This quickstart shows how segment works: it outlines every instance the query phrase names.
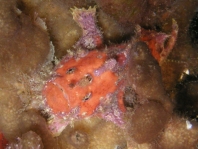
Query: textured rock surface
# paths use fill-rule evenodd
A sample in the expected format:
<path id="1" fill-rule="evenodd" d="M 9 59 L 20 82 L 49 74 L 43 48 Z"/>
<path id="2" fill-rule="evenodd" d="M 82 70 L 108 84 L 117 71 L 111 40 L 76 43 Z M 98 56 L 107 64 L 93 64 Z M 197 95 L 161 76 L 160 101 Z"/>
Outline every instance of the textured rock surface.
<path id="1" fill-rule="evenodd" d="M 198 2 L 193 0 L 176 0 L 158 1 L 154 0 L 142 1 L 135 0 L 131 1 L 126 0 L 106 1 L 93 1 L 85 0 L 81 1 L 49 0 L 48 1 L 40 0 L 33 1 L 27 0 L 10 1 L 2 0 L 0 4 L 0 78 L 0 132 L 2 132 L 9 143 L 14 143 L 17 137 L 26 138 L 26 132 L 33 131 L 42 139 L 35 139 L 47 149 L 66 148 L 71 149 L 88 147 L 93 148 L 104 149 L 104 146 L 110 148 L 149 149 L 190 148 L 194 149 L 198 145 L 197 122 L 194 120 L 187 120 L 172 113 L 172 108 L 178 103 L 183 103 L 183 97 L 193 99 L 193 107 L 189 103 L 189 107 L 197 108 L 197 95 L 193 92 L 197 92 L 196 77 L 193 83 L 184 77 L 189 74 L 193 76 L 197 76 L 197 54 L 197 50 L 191 44 L 191 39 L 188 33 L 191 18 L 193 18 Z M 173 18 L 177 21 L 179 28 L 178 38 L 174 48 L 165 62 L 160 67 L 150 54 L 148 49 L 144 43 L 137 42 L 136 46 L 130 54 L 131 58 L 130 71 L 128 79 L 133 87 L 129 88 L 126 121 L 128 122 L 126 129 L 122 130 L 110 122 L 106 122 L 98 118 L 89 119 L 72 123 L 75 125 L 68 125 L 62 134 L 58 137 L 53 137 L 48 129 L 46 121 L 48 117 L 40 108 L 35 109 L 28 104 L 40 98 L 38 92 L 43 83 L 50 73 L 50 70 L 42 67 L 48 58 L 52 59 L 53 55 L 49 58 L 50 49 L 50 40 L 54 44 L 55 50 L 55 55 L 59 58 L 73 50 L 73 46 L 82 35 L 82 31 L 75 22 L 72 17 L 70 9 L 75 6 L 81 8 L 97 5 L 98 24 L 104 35 L 104 43 L 110 45 L 114 42 L 126 41 L 134 32 L 135 25 L 138 24 L 145 28 L 148 28 L 167 33 L 171 33 L 171 22 Z M 179 90 L 175 89 L 176 84 L 184 79 L 186 82 L 187 89 Z M 193 119 L 198 115 L 197 111 L 193 109 Z M 29 135 L 28 139 L 38 138 L 34 135 Z M 55 59 L 51 64 L 57 63 Z M 185 91 L 187 96 L 182 96 Z M 191 114 L 187 115 L 183 114 L 191 118 Z M 108 7 L 110 3 L 112 7 Z M 32 79 L 34 83 L 30 83 Z M 37 81 L 38 84 L 33 84 Z M 170 97 L 166 94 L 169 93 Z"/>
<path id="2" fill-rule="evenodd" d="M 21 138 L 19 136 L 17 139 L 15 144 L 14 142 L 7 145 L 6 148 L 9 149 L 17 149 L 26 148 L 26 149 L 30 148 L 39 149 L 43 149 L 43 146 L 41 138 L 34 132 L 32 131 L 30 131 L 28 132 L 24 134 L 23 134 Z"/>

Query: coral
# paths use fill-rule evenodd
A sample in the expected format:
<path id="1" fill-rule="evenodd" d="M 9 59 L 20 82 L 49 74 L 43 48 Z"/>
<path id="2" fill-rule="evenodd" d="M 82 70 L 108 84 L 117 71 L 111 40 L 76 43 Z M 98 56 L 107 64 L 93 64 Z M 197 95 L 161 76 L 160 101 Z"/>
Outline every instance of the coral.
<path id="1" fill-rule="evenodd" d="M 79 37 L 82 37 L 82 32 L 80 28 L 76 22 L 72 19 L 71 9 L 69 9 L 74 7 L 83 8 L 87 8 L 91 6 L 93 6 L 92 7 L 96 5 L 94 1 L 81 0 L 81 1 L 76 0 L 70 1 L 61 0 L 39 1 L 24 0 L 20 1 L 19 6 L 23 11 L 24 13 L 29 14 L 33 19 L 35 16 L 35 11 L 37 15 L 37 16 L 45 21 L 47 27 L 52 41 L 56 48 L 55 49 L 55 54 L 58 58 L 62 58 L 65 54 L 68 54 L 68 49 L 74 50 L 72 49 L 73 45 L 77 42 Z M 123 38 L 119 37 L 124 35 L 125 31 L 122 27 L 118 25 L 116 21 L 103 11 L 99 11 L 96 16 L 100 21 L 95 23 L 100 24 L 100 25 L 102 32 L 103 30 L 104 39 L 107 43 L 110 41 L 121 41 L 122 39 Z"/>
<path id="2" fill-rule="evenodd" d="M 130 124 L 128 130 L 128 136 L 131 136 L 137 143 L 141 144 L 145 142 L 149 142 L 153 140 L 152 139 L 157 137 L 162 130 L 169 119 L 169 116 L 167 116 L 167 112 L 160 103 L 154 102 L 150 102 L 146 104 L 144 104 L 142 105 L 135 110 L 133 115 L 132 115 Z M 146 134 L 145 132 L 146 130 Z M 143 120 L 145 121 L 142 121 Z"/>
<path id="3" fill-rule="evenodd" d="M 149 142 L 158 135 L 165 126 L 169 119 L 172 112 L 172 104 L 170 99 L 167 95 L 162 85 L 160 89 L 158 85 L 159 83 L 163 84 L 160 75 L 160 68 L 157 63 L 151 55 L 145 43 L 141 42 L 137 42 L 131 50 L 130 53 L 131 58 L 130 61 L 133 65 L 131 65 L 128 73 L 128 80 L 131 84 L 132 89 L 136 92 L 137 96 L 136 104 L 134 106 L 134 111 L 126 117 L 130 117 L 131 121 L 128 121 L 127 128 L 129 133 L 127 135 L 132 137 L 135 142 L 142 144 L 142 143 Z M 149 133 L 142 133 L 147 132 Z M 155 87 L 158 86 L 158 88 Z"/>
<path id="4" fill-rule="evenodd" d="M 88 140 L 86 135 L 83 131 L 82 133 L 81 130 L 74 130 L 74 132 L 71 132 L 70 137 L 70 141 L 72 145 L 73 143 L 73 145 L 77 147 L 75 148 L 80 148 L 82 146 L 86 147 L 87 145 Z"/>
<path id="5" fill-rule="evenodd" d="M 19 126 L 19 122 L 16 120 L 21 118 L 21 116 L 18 109 L 20 109 L 22 108 L 22 104 L 21 104 L 19 99 L 16 94 L 10 93 L 10 91 L 5 90 L 1 90 L 3 91 L 0 91 L 0 95 L 1 101 L 0 99 L 1 108 L 0 110 L 1 114 L 0 118 L 1 118 L 0 124 L 0 128 L 3 128 L 3 133 L 7 140 L 12 139 L 18 136 L 20 131 L 18 127 Z M 13 131 L 10 131 L 11 130 Z"/>
<path id="6" fill-rule="evenodd" d="M 16 138 L 21 138 L 20 144 L 26 144 L 28 139 L 33 145 L 42 144 L 44 148 L 66 148 L 70 149 L 79 148 L 116 148 L 143 149 L 196 148 L 197 140 L 197 99 L 197 51 L 195 44 L 191 42 L 196 30 L 191 24 L 198 2 L 193 0 L 168 0 L 164 1 L 160 0 L 135 0 L 131 1 L 125 0 L 104 1 L 92 0 L 75 0 L 71 1 L 59 0 L 39 0 L 35 1 L 29 0 L 1 0 L 0 5 L 0 44 L 1 48 L 0 59 L 0 129 L 9 144 L 16 144 Z M 42 99 L 42 92 L 43 86 L 59 80 L 58 85 L 61 79 L 56 73 L 66 67 L 66 62 L 71 66 L 73 61 L 76 68 L 80 68 L 81 72 L 91 72 L 85 76 L 70 68 L 68 72 L 74 81 L 72 91 L 78 91 L 80 87 L 86 89 L 94 83 L 91 89 L 93 93 L 83 92 L 84 102 L 77 99 L 77 106 L 70 107 L 59 104 L 60 108 L 55 106 L 53 99 L 48 100 L 53 101 L 51 105 L 56 108 L 56 112 L 48 105 L 46 109 L 47 101 Z M 138 23 L 143 33 L 152 33 L 164 37 L 168 36 L 162 45 L 158 37 L 151 40 L 151 44 L 156 39 L 159 47 L 168 47 L 169 51 L 162 63 L 158 64 L 151 54 L 152 47 L 147 45 L 134 36 L 134 29 Z M 90 20 L 92 28 L 87 32 L 92 31 L 97 34 L 87 34 L 72 17 L 71 8 L 83 8 L 72 10 L 78 15 L 91 7 L 95 14 L 83 20 L 83 24 Z M 103 55 L 102 59 L 96 59 L 96 63 L 100 63 L 99 67 L 85 70 L 80 67 L 78 61 L 84 62 L 86 67 L 93 66 L 91 60 L 85 61 L 89 55 L 95 56 L 99 53 Z M 93 106 L 85 106 L 94 93 L 98 96 L 105 96 L 98 102 L 92 102 Z M 174 41 L 176 36 L 172 34 L 175 30 L 171 34 L 172 26 L 172 19 L 176 20 L 179 30 L 176 42 Z M 54 137 L 50 132 L 54 128 L 62 132 L 58 137 Z M 65 110 L 66 116 L 61 114 L 60 110 Z M 109 88 L 105 88 L 105 84 L 110 83 Z M 90 114 L 83 115 L 83 110 Z M 96 86 L 95 80 L 101 85 Z M 195 78 L 193 83 L 190 77 Z M 48 125 L 55 126 L 49 129 Z M 58 98 L 64 94 L 58 94 Z M 113 80 L 108 76 L 113 76 Z M 49 90 L 47 93 L 53 94 Z M 67 83 L 72 80 L 66 80 Z"/>
<path id="7" fill-rule="evenodd" d="M 6 146 L 6 149 L 19 149 L 26 148 L 26 149 L 30 148 L 39 149 L 43 149 L 43 146 L 41 138 L 34 132 L 32 131 L 30 131 L 28 132 L 24 134 L 23 134 L 21 138 L 19 137 L 18 136 L 17 141 L 15 144 L 14 142 L 10 143 Z"/>
<path id="8" fill-rule="evenodd" d="M 110 122 L 101 121 L 99 124 L 94 127 L 94 131 L 91 132 L 90 138 L 90 142 L 89 147 L 90 149 L 94 149 L 96 146 L 101 149 L 104 148 L 124 149 L 127 149 L 127 142 L 123 134 L 124 134 L 123 130 L 109 121 Z M 109 141 L 106 141 L 107 140 Z"/>
<path id="9" fill-rule="evenodd" d="M 53 42 L 56 47 L 56 55 L 59 59 L 67 53 L 67 49 L 71 49 L 81 35 L 81 31 L 77 24 L 73 21 L 72 16 L 70 10 L 71 7 L 76 6 L 81 7 L 86 6 L 87 1 L 81 1 L 75 2 L 60 0 L 56 1 L 52 0 L 48 1 L 40 1 L 22 0 L 19 4 L 23 10 L 25 12 L 29 14 L 33 17 L 35 16 L 35 11 L 37 14 L 37 16 L 45 20 L 48 29 Z M 71 3 L 78 3 L 78 5 L 75 5 Z M 93 5 L 91 2 L 88 4 Z"/>
<path id="10" fill-rule="evenodd" d="M 179 117 L 175 116 L 173 116 L 171 121 L 170 121 L 165 129 L 163 134 L 159 142 L 161 148 L 165 149 L 169 149 L 173 148 L 178 149 L 184 149 L 186 148 L 193 149 L 197 148 L 198 138 L 197 140 L 198 136 L 197 132 L 198 128 L 197 122 L 185 119 L 180 119 Z M 174 142 L 176 141 L 177 143 Z"/>
<path id="11" fill-rule="evenodd" d="M 20 124 L 21 125 L 17 128 L 21 130 L 21 135 L 18 135 L 18 137 L 25 133 L 29 131 L 32 131 L 39 135 L 42 139 L 42 143 L 45 149 L 46 148 L 58 148 L 55 138 L 51 135 L 51 133 L 48 128 L 48 126 L 45 119 L 41 116 L 40 112 L 39 112 L 35 110 L 30 110 L 23 112 L 20 120 L 18 120 Z M 15 138 L 17 138 L 16 136 Z"/>
<path id="12" fill-rule="evenodd" d="M 148 100 L 152 101 L 156 101 L 162 103 L 167 111 L 172 111 L 172 104 L 164 89 L 159 65 L 157 63 L 150 53 L 148 48 L 144 42 L 137 42 L 131 50 L 130 53 L 130 63 L 134 65 L 130 65 L 130 66 L 127 77 L 128 77 L 128 81 L 130 82 L 131 86 L 139 97 L 138 102 L 142 103 L 146 102 Z M 157 85 L 161 84 L 161 86 Z M 155 87 L 158 86 L 158 88 Z M 143 72 L 148 72 L 146 73 Z"/>
<path id="13" fill-rule="evenodd" d="M 90 118 L 78 121 L 78 120 L 73 122 L 72 125 L 68 125 L 58 138 L 59 138 L 58 143 L 60 144 L 61 148 L 71 148 L 71 149 L 75 148 L 80 149 L 80 148 L 84 149 L 88 148 L 88 147 L 90 143 L 92 138 L 91 134 L 93 133 L 96 126 L 100 123 L 100 119 L 95 117 L 91 117 L 93 118 Z"/>
<path id="14" fill-rule="evenodd" d="M 136 1 L 138 0 L 129 1 L 131 0 L 107 0 L 109 1 L 101 0 L 95 0 L 96 4 L 107 14 L 111 16 L 118 24 L 124 28 L 125 28 L 125 32 L 130 33 L 134 32 L 135 27 L 138 23 L 139 24 L 144 27 L 150 28 L 155 29 L 155 27 L 161 24 L 163 18 L 165 18 L 165 14 L 168 12 L 173 12 L 170 10 L 174 9 L 172 5 L 178 1 L 172 0 L 167 0 L 165 1 L 161 0 L 157 1 L 149 0 L 146 1 L 142 0 Z"/>
<path id="15" fill-rule="evenodd" d="M 102 148 L 117 148 L 126 149 L 127 147 L 127 143 L 123 134 L 123 133 L 122 129 L 121 129 L 112 123 L 110 122 L 106 122 L 96 117 L 92 117 L 90 118 L 84 119 L 79 121 L 79 120 L 73 122 L 72 125 L 68 125 L 58 138 L 58 142 L 61 148 L 66 148 L 71 149 L 80 148 L 84 149 L 91 148 L 89 149 Z"/>
<path id="16" fill-rule="evenodd" d="M 147 142 L 140 144 L 138 144 L 132 140 L 132 139 L 128 141 L 128 149 L 172 149 L 172 148 L 179 149 L 184 149 L 186 148 L 193 149 L 197 148 L 198 139 L 197 138 L 197 132 L 198 128 L 197 126 L 197 122 L 185 119 L 182 119 L 175 115 L 172 115 L 171 119 L 166 125 L 165 129 L 151 142 Z"/>
<path id="17" fill-rule="evenodd" d="M 0 4 L 1 9 L 0 13 L 1 15 L 0 20 L 1 24 L 0 39 L 1 50 L 0 55 L 0 65 L 1 63 L 0 72 L 1 76 L 0 78 L 1 82 L 0 89 L 0 106 L 1 104 L 0 113 L 1 111 L 0 120 L 0 126 L 3 132 L 6 139 L 10 141 L 19 136 L 24 129 L 21 120 L 24 110 L 24 103 L 25 105 L 30 102 L 28 100 L 31 98 L 21 99 L 25 94 L 32 95 L 29 91 L 26 86 L 28 81 L 24 81 L 24 78 L 29 78 L 23 76 L 28 76 L 35 71 L 44 63 L 49 52 L 50 47 L 50 43 L 48 33 L 32 24 L 30 17 L 22 13 L 16 6 L 16 1 L 11 1 L 9 2 L 5 1 L 1 1 Z"/>
<path id="18" fill-rule="evenodd" d="M 98 15 L 97 14 L 98 18 L 97 16 L 98 21 L 97 24 L 99 25 L 103 35 L 103 39 L 106 44 L 108 44 L 110 42 L 115 42 L 122 41 L 124 36 L 125 36 L 125 32 L 124 28 L 123 28 L 110 16 L 103 11 L 99 9 L 97 13 Z"/>

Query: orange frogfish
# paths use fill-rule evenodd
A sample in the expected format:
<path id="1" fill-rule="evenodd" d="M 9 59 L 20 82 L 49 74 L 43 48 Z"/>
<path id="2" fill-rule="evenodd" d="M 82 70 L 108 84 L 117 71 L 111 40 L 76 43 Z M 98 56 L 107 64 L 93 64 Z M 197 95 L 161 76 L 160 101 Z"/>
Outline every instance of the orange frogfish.
<path id="1" fill-rule="evenodd" d="M 56 67 L 50 79 L 45 84 L 42 93 L 45 103 L 47 112 L 50 116 L 49 127 L 54 136 L 58 135 L 63 131 L 66 126 L 74 120 L 85 118 L 96 115 L 108 121 L 110 121 L 121 127 L 124 127 L 124 114 L 126 110 L 123 102 L 125 90 L 128 84 L 126 75 L 129 68 L 128 66 L 130 61 L 130 52 L 133 47 L 136 40 L 132 40 L 127 43 L 123 43 L 118 45 L 104 46 L 103 43 L 103 38 L 101 33 L 96 24 L 96 16 L 95 18 L 96 8 L 91 8 L 87 9 L 80 9 L 76 8 L 72 9 L 73 18 L 82 29 L 82 36 L 73 47 L 74 47 L 75 54 L 65 56 Z M 151 54 L 160 62 L 164 56 L 165 52 L 165 58 L 170 51 L 171 45 L 163 52 L 161 54 L 154 52 L 164 40 L 168 36 L 155 34 L 157 36 L 152 36 L 145 31 L 140 32 L 143 41 L 148 41 L 150 47 L 154 49 Z M 153 43 L 158 46 L 153 48 Z"/>
<path id="2" fill-rule="evenodd" d="M 124 72 L 127 68 L 127 52 L 131 49 L 131 44 L 122 44 L 105 48 L 102 44 L 102 35 L 96 24 L 96 20 L 95 16 L 96 8 L 95 8 L 83 9 L 72 9 L 73 18 L 83 30 L 83 35 L 74 46 L 76 53 L 75 55 L 68 55 L 62 59 L 60 63 L 56 67 L 50 80 L 47 81 L 43 89 L 42 94 L 45 100 L 45 103 L 51 116 L 51 120 L 49 122 L 49 128 L 55 136 L 60 134 L 62 131 L 72 120 L 84 118 L 96 115 L 113 122 L 121 127 L 123 123 L 123 113 L 126 111 L 123 103 L 124 85 L 125 78 L 122 72 Z"/>

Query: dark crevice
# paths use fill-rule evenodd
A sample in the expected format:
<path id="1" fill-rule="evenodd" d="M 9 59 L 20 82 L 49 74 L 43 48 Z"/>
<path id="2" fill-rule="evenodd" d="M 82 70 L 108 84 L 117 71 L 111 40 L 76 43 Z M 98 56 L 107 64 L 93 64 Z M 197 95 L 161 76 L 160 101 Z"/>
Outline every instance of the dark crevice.
<path id="1" fill-rule="evenodd" d="M 197 11 L 191 21 L 189 28 L 189 33 L 191 40 L 193 46 L 198 47 L 198 13 Z"/>

